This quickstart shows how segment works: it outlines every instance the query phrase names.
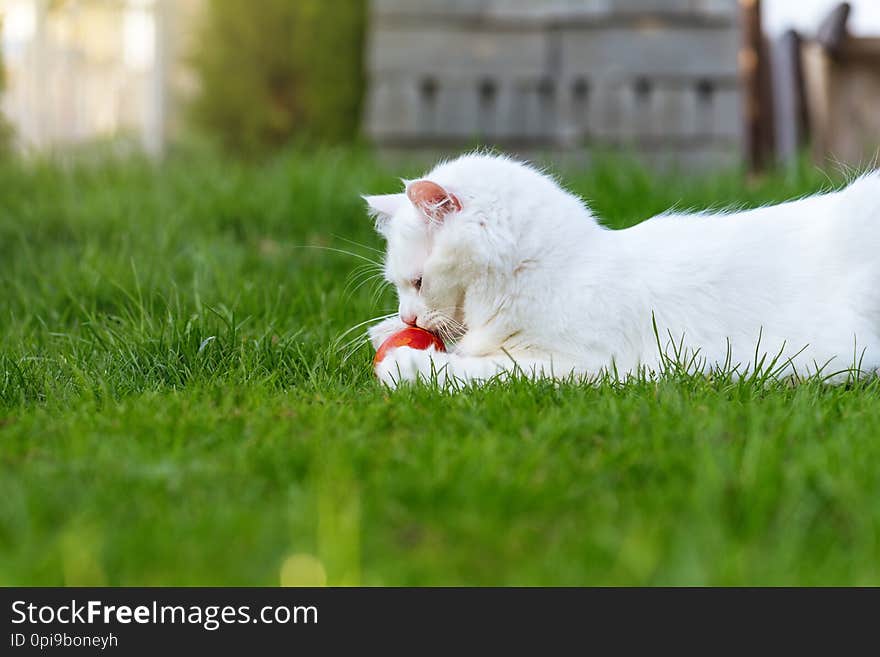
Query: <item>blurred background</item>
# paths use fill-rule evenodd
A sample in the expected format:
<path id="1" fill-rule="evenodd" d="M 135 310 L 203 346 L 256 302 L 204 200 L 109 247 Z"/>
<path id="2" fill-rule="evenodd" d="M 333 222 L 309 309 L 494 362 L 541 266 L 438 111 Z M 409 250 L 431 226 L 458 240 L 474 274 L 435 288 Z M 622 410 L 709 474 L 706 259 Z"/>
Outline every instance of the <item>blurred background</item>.
<path id="1" fill-rule="evenodd" d="M 673 166 L 695 170 L 746 165 L 755 170 L 798 157 L 807 148 L 814 159 L 861 167 L 873 162 L 880 144 L 880 37 L 880 2 L 874 0 L 583 0 L 117 0 L 0 0 L 2 55 L 0 150 L 21 154 L 62 151 L 76 145 L 104 142 L 161 156 L 174 144 L 194 138 L 213 140 L 233 155 L 253 158 L 290 145 L 365 143 L 387 157 L 429 158 L 486 143 L 526 155 L 544 154 L 581 163 L 597 153 L 622 152 L 658 169 Z"/>

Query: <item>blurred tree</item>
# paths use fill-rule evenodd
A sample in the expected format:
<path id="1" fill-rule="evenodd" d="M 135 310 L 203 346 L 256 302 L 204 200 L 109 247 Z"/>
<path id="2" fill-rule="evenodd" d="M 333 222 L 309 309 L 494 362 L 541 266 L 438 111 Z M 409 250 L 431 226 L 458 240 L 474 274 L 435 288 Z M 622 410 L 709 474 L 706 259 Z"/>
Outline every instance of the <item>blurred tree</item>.
<path id="1" fill-rule="evenodd" d="M 219 137 L 228 148 L 246 155 L 256 154 L 298 139 L 314 142 L 348 140 L 357 134 L 364 85 L 362 61 L 366 0 L 246 0 L 209 0 L 196 42 L 193 63 L 202 86 L 191 108 L 195 125 Z"/>

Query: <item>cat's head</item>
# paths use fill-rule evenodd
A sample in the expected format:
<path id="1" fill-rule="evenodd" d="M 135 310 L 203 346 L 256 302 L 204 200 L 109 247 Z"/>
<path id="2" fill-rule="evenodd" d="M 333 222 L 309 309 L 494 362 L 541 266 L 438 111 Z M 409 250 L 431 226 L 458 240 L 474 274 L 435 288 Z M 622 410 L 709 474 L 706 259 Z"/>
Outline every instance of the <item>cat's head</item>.
<path id="1" fill-rule="evenodd" d="M 403 322 L 437 332 L 447 338 L 455 338 L 466 329 L 465 297 L 476 288 L 484 288 L 487 278 L 504 258 L 499 249 L 492 247 L 496 234 L 505 232 L 506 212 L 493 185 L 501 159 L 488 156 L 473 155 L 440 165 L 421 179 L 405 182 L 402 193 L 364 197 L 380 234 L 386 239 L 385 278 L 396 287 L 399 301 L 399 315 Z"/>
<path id="2" fill-rule="evenodd" d="M 385 276 L 397 289 L 401 321 L 455 338 L 482 318 L 473 316 L 484 311 L 490 314 L 515 287 L 514 280 L 524 261 L 545 249 L 541 241 L 550 227 L 544 214 L 561 215 L 567 212 L 552 212 L 553 204 L 572 202 L 580 209 L 579 202 L 562 190 L 553 180 L 531 167 L 502 156 L 471 154 L 442 164 L 418 180 L 404 182 L 402 193 L 364 197 L 380 233 L 386 240 Z"/>
<path id="3" fill-rule="evenodd" d="M 460 194 L 429 179 L 406 182 L 404 193 L 365 197 L 380 233 L 386 238 L 387 244 L 384 271 L 385 278 L 396 287 L 399 303 L 399 314 L 401 321 L 452 337 L 463 330 L 463 298 L 469 282 L 465 278 L 471 250 L 461 248 L 459 234 L 466 232 L 463 225 L 473 213 L 467 212 Z"/>

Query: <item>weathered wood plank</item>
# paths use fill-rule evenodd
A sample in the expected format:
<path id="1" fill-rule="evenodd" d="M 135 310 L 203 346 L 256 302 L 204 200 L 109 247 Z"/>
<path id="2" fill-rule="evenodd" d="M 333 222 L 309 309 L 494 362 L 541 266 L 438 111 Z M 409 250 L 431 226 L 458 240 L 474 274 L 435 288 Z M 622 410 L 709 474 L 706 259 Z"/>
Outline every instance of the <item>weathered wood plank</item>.
<path id="1" fill-rule="evenodd" d="M 492 31 L 477 29 L 449 30 L 437 25 L 427 25 L 418 29 L 408 29 L 378 25 L 371 37 L 368 52 L 368 69 L 374 72 L 400 72 L 455 76 L 465 72 L 484 75 L 516 73 L 527 76 L 539 76 L 545 73 L 546 34 L 536 30 L 514 30 Z"/>
<path id="2" fill-rule="evenodd" d="M 563 73 L 569 76 L 582 75 L 600 75 L 607 78 L 636 75 L 713 76 L 736 76 L 737 69 L 738 33 L 730 29 L 694 29 L 672 25 L 664 28 L 648 27 L 643 28 L 613 27 L 600 30 L 566 30 L 561 34 Z"/>
<path id="3" fill-rule="evenodd" d="M 588 20 L 604 21 L 615 16 L 622 17 L 657 15 L 675 15 L 691 19 L 712 18 L 735 19 L 737 14 L 736 0 L 374 0 L 372 4 L 372 15 L 377 18 L 418 18 L 443 16 L 451 20 L 466 18 L 483 20 L 500 19 L 553 20 L 573 18 L 579 21 Z"/>

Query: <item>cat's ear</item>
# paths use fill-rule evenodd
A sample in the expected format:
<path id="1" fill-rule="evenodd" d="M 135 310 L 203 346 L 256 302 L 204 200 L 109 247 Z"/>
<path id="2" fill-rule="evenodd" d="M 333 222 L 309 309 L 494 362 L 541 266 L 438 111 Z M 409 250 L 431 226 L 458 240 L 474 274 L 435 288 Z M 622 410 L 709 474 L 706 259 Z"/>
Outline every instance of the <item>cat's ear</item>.
<path id="1" fill-rule="evenodd" d="M 395 194 L 375 195 L 363 195 L 362 197 L 367 204 L 369 214 L 374 218 L 377 230 L 382 233 L 389 219 L 407 202 L 407 198 L 406 194 L 400 193 Z"/>
<path id="2" fill-rule="evenodd" d="M 436 183 L 426 180 L 418 180 L 407 185 L 406 194 L 412 204 L 429 220 L 441 222 L 451 213 L 460 211 L 462 207 L 458 198 Z"/>

